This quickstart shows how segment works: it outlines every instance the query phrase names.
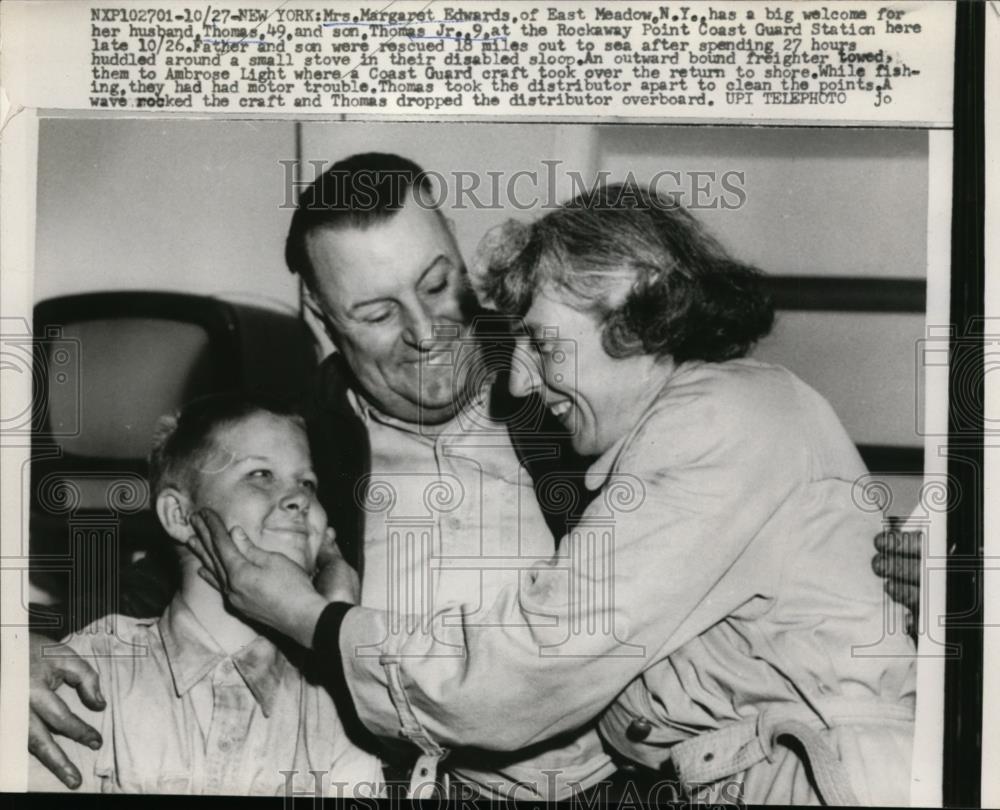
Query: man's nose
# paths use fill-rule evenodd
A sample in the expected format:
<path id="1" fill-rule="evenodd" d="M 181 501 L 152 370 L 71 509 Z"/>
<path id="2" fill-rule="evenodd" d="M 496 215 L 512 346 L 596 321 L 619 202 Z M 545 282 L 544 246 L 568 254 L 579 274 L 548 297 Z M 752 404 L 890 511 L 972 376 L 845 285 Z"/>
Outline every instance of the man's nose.
<path id="1" fill-rule="evenodd" d="M 509 381 L 509 390 L 514 397 L 526 397 L 530 394 L 542 390 L 542 377 L 537 355 L 532 351 L 526 338 L 519 338 L 516 343 L 511 360 L 511 367 Z"/>
<path id="2" fill-rule="evenodd" d="M 435 339 L 434 328 L 434 321 L 431 314 L 421 304 L 408 309 L 405 315 L 403 338 L 407 345 L 417 349 L 430 350 Z"/>

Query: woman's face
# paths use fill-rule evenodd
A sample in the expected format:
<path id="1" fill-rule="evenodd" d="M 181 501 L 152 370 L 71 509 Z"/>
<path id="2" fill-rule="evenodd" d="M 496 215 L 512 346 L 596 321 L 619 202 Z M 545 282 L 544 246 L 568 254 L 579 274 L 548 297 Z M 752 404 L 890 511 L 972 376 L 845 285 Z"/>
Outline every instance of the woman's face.
<path id="1" fill-rule="evenodd" d="M 649 406 L 666 379 L 663 366 L 651 355 L 611 358 L 602 347 L 600 325 L 592 315 L 575 309 L 558 299 L 558 294 L 544 287 L 536 293 L 531 307 L 524 317 L 527 335 L 519 339 L 512 363 L 510 387 L 513 395 L 523 397 L 534 391 L 544 397 L 547 406 L 569 431 L 574 449 L 582 455 L 600 455 L 628 433 Z"/>

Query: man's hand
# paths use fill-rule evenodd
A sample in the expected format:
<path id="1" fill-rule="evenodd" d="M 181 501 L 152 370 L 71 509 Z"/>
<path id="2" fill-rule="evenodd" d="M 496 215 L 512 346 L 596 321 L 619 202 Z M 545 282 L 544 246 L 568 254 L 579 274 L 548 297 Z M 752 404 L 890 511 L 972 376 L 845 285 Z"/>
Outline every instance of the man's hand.
<path id="1" fill-rule="evenodd" d="M 306 571 L 284 555 L 263 550 L 253 544 L 242 529 L 235 527 L 229 532 L 220 517 L 213 510 L 205 509 L 191 517 L 197 536 L 189 545 L 204 566 L 198 573 L 222 593 L 231 607 L 244 616 L 273 628 L 293 639 L 306 648 L 311 646 L 316 623 L 328 601 L 316 591 Z"/>
<path id="2" fill-rule="evenodd" d="M 317 560 L 317 572 L 314 578 L 315 589 L 328 600 L 356 604 L 360 603 L 360 582 L 357 572 L 347 563 L 335 541 L 334 531 L 328 528 L 326 538 Z"/>
<path id="3" fill-rule="evenodd" d="M 103 745 L 99 732 L 74 714 L 54 691 L 65 682 L 74 687 L 85 706 L 96 711 L 104 710 L 106 703 L 101 693 L 97 672 L 67 646 L 60 646 L 58 656 L 42 656 L 43 648 L 58 646 L 43 636 L 30 632 L 29 637 L 30 658 L 29 703 L 29 751 L 68 787 L 75 790 L 81 783 L 80 773 L 53 738 L 52 731 L 95 749 Z"/>
<path id="4" fill-rule="evenodd" d="M 875 536 L 875 546 L 878 552 L 872 560 L 872 566 L 876 574 L 885 579 L 885 588 L 894 601 L 899 602 L 913 612 L 915 618 L 919 613 L 919 593 L 921 562 L 922 531 L 905 531 L 894 527 Z"/>

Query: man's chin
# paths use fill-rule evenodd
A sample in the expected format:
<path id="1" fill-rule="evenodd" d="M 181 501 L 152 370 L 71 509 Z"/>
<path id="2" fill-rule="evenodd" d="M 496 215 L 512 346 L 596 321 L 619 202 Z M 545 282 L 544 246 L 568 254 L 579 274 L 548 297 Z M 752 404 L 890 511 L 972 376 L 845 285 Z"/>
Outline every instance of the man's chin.
<path id="1" fill-rule="evenodd" d="M 446 379 L 425 381 L 421 389 L 420 405 L 423 410 L 429 412 L 443 412 L 450 409 L 453 415 L 467 404 L 476 395 L 476 387 L 472 378 L 467 375 L 457 376 L 451 375 Z"/>
<path id="2" fill-rule="evenodd" d="M 420 391 L 411 391 L 404 397 L 411 413 L 415 415 L 417 421 L 423 424 L 440 424 L 448 421 L 455 416 L 469 398 L 454 388 L 450 379 L 446 385 L 425 385 Z"/>
<path id="3" fill-rule="evenodd" d="M 454 401 L 450 401 L 442 404 L 433 403 L 431 404 L 423 403 L 416 408 L 419 415 L 419 423 L 428 426 L 441 425 L 453 419 L 459 410 L 460 405 Z"/>

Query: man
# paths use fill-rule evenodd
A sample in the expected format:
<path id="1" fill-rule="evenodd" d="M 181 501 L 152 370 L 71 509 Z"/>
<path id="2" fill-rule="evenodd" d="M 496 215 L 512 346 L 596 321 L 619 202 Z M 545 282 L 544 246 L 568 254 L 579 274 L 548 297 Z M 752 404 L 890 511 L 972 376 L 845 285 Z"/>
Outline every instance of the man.
<path id="1" fill-rule="evenodd" d="M 585 504 L 579 480 L 559 473 L 576 468 L 571 454 L 539 401 L 518 402 L 509 398 L 503 377 L 510 354 L 502 335 L 507 325 L 484 317 L 468 285 L 464 264 L 446 220 L 427 200 L 427 179 L 412 162 L 392 155 L 358 155 L 336 164 L 303 194 L 289 233 L 286 255 L 291 270 L 303 276 L 311 303 L 339 351 L 325 363 L 317 384 L 310 423 L 323 502 L 338 533 L 338 544 L 362 577 L 361 604 L 386 609 L 400 620 L 426 615 L 449 598 L 488 606 L 493 592 L 551 550 L 522 546 L 519 539 L 543 536 L 535 529 L 544 522 L 558 539 Z M 502 759 L 480 752 L 452 752 L 446 763 L 455 773 L 484 791 L 508 795 L 517 779 L 530 784 L 516 796 L 554 798 L 607 777 L 614 768 L 589 727 L 543 751 L 519 752 Z M 33 666 L 31 750 L 67 782 L 77 780 L 75 772 L 44 726 L 99 747 L 100 735 L 70 714 L 50 689 L 63 680 L 76 685 L 88 707 L 101 708 L 96 675 L 83 661 L 61 658 Z M 441 754 L 429 741 L 414 739 L 423 756 L 432 759 Z M 355 428 L 344 432 L 344 419 Z"/>
<path id="2" fill-rule="evenodd" d="M 392 156 L 363 155 L 340 162 L 303 194 L 290 228 L 286 256 L 290 268 L 305 279 L 313 309 L 326 325 L 346 368 L 337 360 L 326 363 L 314 401 L 313 433 L 323 497 L 337 514 L 347 514 L 353 497 L 362 496 L 360 543 L 348 543 L 352 527 L 338 525 L 343 546 L 362 570 L 361 603 L 392 611 L 400 621 L 428 618 L 437 607 L 457 600 L 485 604 L 534 560 L 551 557 L 554 540 L 532 489 L 532 478 L 551 481 L 551 471 L 536 462 L 540 455 L 566 463 L 562 443 L 519 431 L 517 423 L 542 413 L 541 408 L 516 407 L 493 382 L 505 364 L 504 323 L 483 316 L 468 283 L 465 267 L 448 223 L 429 202 L 431 189 L 419 166 Z M 592 728 L 546 750 L 491 758 L 482 753 L 449 755 L 450 770 L 488 796 L 562 799 L 577 785 L 588 786 L 615 770 Z M 364 427 L 356 435 L 368 441 L 366 451 L 355 454 L 368 465 L 349 470 L 342 457 L 326 450 L 338 446 L 332 413 L 349 414 Z M 548 515 L 557 536 L 562 535 L 566 515 Z"/>

